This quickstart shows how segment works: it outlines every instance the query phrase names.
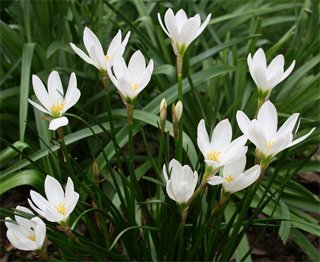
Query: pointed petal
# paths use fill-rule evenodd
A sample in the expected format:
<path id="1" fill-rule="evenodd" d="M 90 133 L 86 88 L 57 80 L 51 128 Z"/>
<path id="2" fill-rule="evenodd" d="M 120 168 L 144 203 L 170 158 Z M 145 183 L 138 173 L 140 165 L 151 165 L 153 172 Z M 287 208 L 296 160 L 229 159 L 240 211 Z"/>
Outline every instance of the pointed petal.
<path id="1" fill-rule="evenodd" d="M 39 209 L 44 211 L 49 205 L 50 207 L 50 204 L 43 196 L 36 192 L 32 190 L 30 192 L 30 196 L 32 200 L 38 208 Z M 35 210 L 35 211 L 39 212 L 36 210 Z"/>
<path id="2" fill-rule="evenodd" d="M 266 75 L 266 70 L 267 70 L 265 53 L 264 52 L 260 47 L 257 52 L 254 55 L 252 61 L 252 65 L 250 73 L 254 76 L 253 78 L 255 81 L 257 86 L 262 89 L 265 90 L 269 88 L 267 88 Z"/>
<path id="3" fill-rule="evenodd" d="M 145 70 L 146 69 L 146 65 L 144 57 L 140 50 L 137 50 L 132 56 L 130 59 L 128 66 L 128 70 L 129 76 L 130 81 L 138 83 L 140 80 L 141 76 Z"/>
<path id="4" fill-rule="evenodd" d="M 278 71 L 282 71 L 283 73 L 284 62 L 284 58 L 282 54 L 279 55 L 277 55 L 271 62 L 267 69 L 267 79 L 269 79 L 269 80 L 274 77 L 273 76 L 277 74 Z"/>
<path id="5" fill-rule="evenodd" d="M 198 19 L 194 18 L 190 18 L 184 25 L 180 32 L 180 43 L 184 43 L 187 47 L 196 37 L 197 32 L 200 26 L 200 18 Z"/>
<path id="6" fill-rule="evenodd" d="M 32 76 L 33 89 L 36 96 L 39 101 L 44 107 L 46 109 L 50 112 L 51 108 L 51 104 L 49 96 L 47 91 L 45 87 L 39 77 L 35 75 Z"/>
<path id="7" fill-rule="evenodd" d="M 260 109 L 257 116 L 257 119 L 263 130 L 267 139 L 268 140 L 276 134 L 277 130 L 278 117 L 277 116 L 277 111 L 274 105 L 268 100 L 268 101 L 263 104 Z"/>
<path id="8" fill-rule="evenodd" d="M 237 111 L 236 117 L 238 125 L 240 129 L 244 135 L 248 136 L 248 127 L 250 123 L 250 121 L 246 114 L 245 113 L 241 111 Z"/>
<path id="9" fill-rule="evenodd" d="M 266 148 L 267 140 L 264 133 L 262 128 L 260 124 L 256 120 L 252 120 L 250 126 L 249 124 L 248 133 L 248 137 L 251 142 L 262 152 L 266 152 Z"/>
<path id="10" fill-rule="evenodd" d="M 228 119 L 226 119 L 221 121 L 220 121 L 216 126 L 213 131 L 211 139 L 211 146 L 212 146 L 218 151 L 222 151 L 226 146 L 230 144 L 232 136 L 232 128 L 230 123 Z"/>
<path id="11" fill-rule="evenodd" d="M 59 117 L 61 118 L 56 118 L 50 121 L 49 128 L 49 130 L 55 130 L 60 127 L 68 125 L 69 122 L 67 117 Z"/>
<path id="12" fill-rule="evenodd" d="M 307 134 L 299 138 L 292 141 L 288 147 L 294 146 L 295 145 L 301 142 L 307 138 L 315 129 L 316 128 L 312 128 Z"/>
<path id="13" fill-rule="evenodd" d="M 166 27 L 169 33 L 170 37 L 179 43 L 180 37 L 179 31 L 176 24 L 175 17 L 173 12 L 170 8 L 166 11 L 164 19 Z"/>
<path id="14" fill-rule="evenodd" d="M 284 73 L 280 81 L 282 81 L 288 77 L 291 73 L 293 70 L 295 66 L 295 59 L 290 66 Z"/>
<path id="15" fill-rule="evenodd" d="M 62 111 L 62 113 L 66 112 L 67 110 L 76 104 L 80 97 L 81 93 L 79 89 L 77 87 L 77 81 L 75 73 L 72 73 L 69 79 L 68 89 L 67 90 L 64 100 L 64 107 Z"/>
<path id="16" fill-rule="evenodd" d="M 158 16 L 158 20 L 160 24 L 160 25 L 165 33 L 166 33 L 169 38 L 170 36 L 170 35 L 166 28 L 165 27 L 163 23 L 159 12 L 157 15 Z"/>
<path id="17" fill-rule="evenodd" d="M 110 44 L 107 51 L 107 55 L 112 56 L 116 50 L 120 47 L 121 43 L 122 36 L 121 31 L 122 30 L 118 30 L 117 34 L 115 36 L 110 43 Z"/>
<path id="18" fill-rule="evenodd" d="M 77 55 L 87 63 L 92 64 L 93 64 L 91 58 L 86 54 L 79 48 L 75 45 L 72 43 L 70 43 L 71 48 L 72 48 Z"/>
<path id="19" fill-rule="evenodd" d="M 50 115 L 50 112 L 45 109 L 45 108 L 38 104 L 34 102 L 30 99 L 28 99 L 28 102 L 36 108 L 41 111 Z"/>
<path id="20" fill-rule="evenodd" d="M 45 239 L 46 233 L 46 226 L 44 222 L 39 218 L 37 217 L 35 217 L 30 220 L 36 224 L 36 225 L 34 229 L 36 241 L 37 249 L 40 249 L 43 245 Z"/>
<path id="21" fill-rule="evenodd" d="M 210 13 L 205 20 L 198 30 L 197 34 L 196 32 L 196 37 L 198 37 L 206 27 L 208 24 L 211 18 L 211 13 Z"/>
<path id="22" fill-rule="evenodd" d="M 51 176 L 47 175 L 45 181 L 45 186 L 44 184 L 45 190 L 45 192 L 48 200 L 52 206 L 59 204 L 59 202 L 63 202 L 64 198 L 64 192 L 62 187 L 58 180 Z"/>
<path id="23" fill-rule="evenodd" d="M 67 213 L 66 211 L 66 216 L 69 216 L 72 212 L 77 204 L 79 199 L 79 194 L 77 192 L 73 192 L 72 195 L 73 196 L 70 196 L 66 205 Z"/>
<path id="24" fill-rule="evenodd" d="M 211 145 L 210 142 L 209 137 L 205 126 L 205 122 L 202 118 L 199 123 L 197 129 L 197 143 L 200 150 L 204 157 L 205 159 L 206 157 L 206 156 L 210 150 Z"/>
<path id="25" fill-rule="evenodd" d="M 60 77 L 57 71 L 52 71 L 49 76 L 48 81 L 48 92 L 51 103 L 54 104 L 59 100 L 61 104 L 63 101 L 63 99 L 64 93 Z"/>
<path id="26" fill-rule="evenodd" d="M 289 117 L 280 128 L 277 133 L 279 134 L 284 132 L 287 133 L 293 133 L 293 130 L 299 117 L 299 113 L 295 113 Z"/>
<path id="27" fill-rule="evenodd" d="M 166 165 L 164 163 L 163 168 L 163 173 L 166 183 L 168 182 L 169 178 L 168 177 Z M 170 173 L 170 170 L 169 171 Z"/>
<path id="28" fill-rule="evenodd" d="M 178 30 L 180 33 L 183 27 L 184 27 L 188 20 L 188 18 L 184 10 L 182 9 L 181 9 L 176 13 L 175 18 L 175 22 Z"/>
<path id="29" fill-rule="evenodd" d="M 86 26 L 84 30 L 83 41 L 88 52 L 91 58 L 93 59 L 89 51 L 93 47 L 98 57 L 100 56 L 104 58 L 104 54 L 103 49 L 99 40 L 95 34 L 87 27 Z"/>

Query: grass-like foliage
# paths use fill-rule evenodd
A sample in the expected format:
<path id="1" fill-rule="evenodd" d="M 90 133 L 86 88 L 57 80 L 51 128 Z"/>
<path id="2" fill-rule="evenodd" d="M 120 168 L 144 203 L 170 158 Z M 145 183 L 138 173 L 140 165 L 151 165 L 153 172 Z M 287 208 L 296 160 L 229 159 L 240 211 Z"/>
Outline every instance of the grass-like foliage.
<path id="1" fill-rule="evenodd" d="M 0 103 L 1 107 L 0 124 L 0 175 L 1 219 L 8 229 L 7 237 L 15 248 L 36 251 L 30 258 L 57 261 L 109 260 L 148 261 L 196 260 L 227 261 L 233 256 L 237 261 L 251 261 L 252 250 L 263 241 L 268 228 L 276 228 L 284 245 L 290 238 L 314 262 L 320 254 L 305 235 L 320 235 L 318 221 L 313 214 L 319 215 L 319 198 L 296 180 L 298 173 L 320 172 L 318 159 L 320 86 L 319 1 L 175 1 L 171 2 L 134 0 L 130 1 L 28 1 L 1 1 L 0 42 Z M 11 206 L 4 201 L 21 188 L 28 194 L 13 200 Z M 247 233 L 253 226 L 261 229 L 249 243 Z M 185 18 L 180 9 L 184 10 L 189 18 L 198 14 L 183 28 Z M 99 47 L 93 33 L 98 37 L 103 49 L 103 55 Z M 264 54 L 268 65 L 277 57 L 267 70 L 263 59 Z M 112 49 L 108 47 L 120 29 Z M 179 11 L 177 26 L 173 17 Z"/>

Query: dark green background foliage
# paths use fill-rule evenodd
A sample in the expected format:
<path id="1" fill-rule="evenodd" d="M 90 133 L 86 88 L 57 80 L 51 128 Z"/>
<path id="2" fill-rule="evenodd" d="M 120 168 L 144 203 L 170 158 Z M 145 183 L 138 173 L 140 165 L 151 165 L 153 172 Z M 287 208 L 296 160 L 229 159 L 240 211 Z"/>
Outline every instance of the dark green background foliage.
<path id="1" fill-rule="evenodd" d="M 62 232 L 48 230 L 49 238 L 53 243 L 48 254 L 58 259 L 84 258 L 120 260 L 165 260 L 182 259 L 187 260 L 228 259 L 235 253 L 237 259 L 250 259 L 250 249 L 245 234 L 250 225 L 261 226 L 262 230 L 271 226 L 279 227 L 279 235 L 284 243 L 290 238 L 313 260 L 318 258 L 318 252 L 307 239 L 305 233 L 319 235 L 318 221 L 311 216 L 310 212 L 319 212 L 319 203 L 315 195 L 294 179 L 298 172 L 319 172 L 319 164 L 314 154 L 319 142 L 320 63 L 319 28 L 319 1 L 171 1 L 90 1 L 1 1 L 0 42 L 0 107 L 1 142 L 0 163 L 0 194 L 9 193 L 14 188 L 23 185 L 43 192 L 43 180 L 48 173 L 63 182 L 70 176 L 82 198 L 71 218 L 73 230 L 77 228 L 80 244 L 71 242 Z M 234 137 L 241 135 L 235 119 L 236 110 L 242 110 L 252 118 L 256 109 L 257 90 L 249 74 L 246 59 L 248 54 L 262 47 L 266 53 L 268 62 L 279 53 L 284 55 L 286 69 L 294 59 L 296 63 L 293 73 L 273 90 L 270 99 L 278 109 L 280 123 L 296 112 L 302 113 L 299 136 L 316 126 L 316 130 L 308 139 L 283 153 L 271 165 L 251 204 L 245 201 L 251 189 L 236 194 L 223 212 L 219 213 L 212 227 L 208 228 L 207 221 L 218 194 L 217 187 L 211 187 L 190 211 L 183 236 L 180 232 L 179 214 L 175 204 L 166 195 L 161 169 L 174 155 L 171 123 L 167 123 L 167 128 L 171 133 L 160 141 L 158 113 L 161 99 L 165 97 L 169 106 L 177 100 L 176 61 L 170 42 L 158 23 L 157 12 L 163 17 L 168 6 L 176 12 L 182 7 L 190 17 L 198 12 L 203 19 L 211 12 L 213 17 L 207 28 L 188 48 L 184 61 L 184 111 L 183 115 L 185 162 L 203 174 L 203 160 L 196 142 L 196 127 L 203 117 L 210 131 L 220 119 L 228 118 L 233 125 Z M 151 81 L 139 96 L 135 105 L 134 142 L 135 173 L 141 190 L 132 187 L 127 169 L 127 131 L 126 112 L 114 86 L 110 85 L 111 106 L 116 132 L 111 134 L 100 72 L 79 58 L 70 47 L 70 41 L 83 48 L 82 34 L 86 25 L 99 37 L 105 51 L 114 35 L 121 29 L 123 35 L 130 30 L 131 36 L 125 52 L 126 61 L 139 48 L 148 61 L 154 59 L 155 68 Z M 27 98 L 35 98 L 31 83 L 31 75 L 36 73 L 45 83 L 51 70 L 58 70 L 66 88 L 70 72 L 76 73 L 81 96 L 79 102 L 70 111 L 70 123 L 65 129 L 65 141 L 70 158 L 64 163 L 54 133 L 50 132 L 40 113 L 27 103 Z M 250 166 L 254 161 L 254 149 L 250 144 L 248 158 Z M 158 153 L 159 143 L 163 143 L 164 157 Z M 12 211 L 2 208 L 2 219 Z M 257 219 L 258 213 L 265 213 L 266 219 Z M 251 206 L 250 216 L 243 212 Z M 94 164 L 98 164 L 98 172 L 93 171 Z"/>

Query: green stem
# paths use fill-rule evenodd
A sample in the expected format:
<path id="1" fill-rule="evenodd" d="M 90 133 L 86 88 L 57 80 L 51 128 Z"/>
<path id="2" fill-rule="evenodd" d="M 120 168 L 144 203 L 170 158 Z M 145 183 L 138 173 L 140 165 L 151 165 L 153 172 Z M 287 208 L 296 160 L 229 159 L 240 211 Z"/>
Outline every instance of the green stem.
<path id="1" fill-rule="evenodd" d="M 179 55 L 178 54 L 176 58 L 177 64 L 177 71 L 178 87 L 178 99 L 182 102 L 183 102 L 183 98 L 182 85 L 182 70 L 183 60 L 183 56 Z"/>
<path id="2" fill-rule="evenodd" d="M 58 138 L 59 138 L 60 148 L 63 156 L 63 160 L 65 164 L 67 161 L 67 157 L 68 155 L 66 149 L 64 138 L 63 127 L 59 127 L 57 130 Z"/>
<path id="3" fill-rule="evenodd" d="M 104 90 L 106 101 L 106 105 L 108 118 L 110 125 L 111 134 L 111 138 L 113 142 L 117 160 L 118 160 L 118 166 L 120 167 L 119 155 L 118 148 L 116 141 L 115 135 L 115 131 L 113 117 L 111 110 L 110 96 L 109 87 L 109 78 L 107 73 L 105 73 L 102 75 L 102 79 Z"/>

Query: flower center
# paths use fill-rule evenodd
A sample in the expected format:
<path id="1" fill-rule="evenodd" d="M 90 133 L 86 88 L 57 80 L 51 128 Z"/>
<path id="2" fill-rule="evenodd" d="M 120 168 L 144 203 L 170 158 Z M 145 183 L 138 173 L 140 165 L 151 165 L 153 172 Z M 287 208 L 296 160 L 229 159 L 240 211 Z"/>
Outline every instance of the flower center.
<path id="1" fill-rule="evenodd" d="M 66 208 L 64 203 L 59 202 L 59 204 L 54 207 L 57 211 L 59 213 L 62 215 L 65 215 L 66 213 Z"/>
<path id="2" fill-rule="evenodd" d="M 105 60 L 108 61 L 110 60 L 110 56 L 108 55 L 109 54 L 105 55 Z"/>
<path id="3" fill-rule="evenodd" d="M 226 177 L 225 176 L 225 180 L 229 183 L 230 183 L 234 180 L 233 176 L 229 175 Z"/>
<path id="4" fill-rule="evenodd" d="M 134 82 L 134 84 L 133 82 L 131 86 L 134 91 L 136 91 L 138 88 L 138 83 Z"/>
<path id="5" fill-rule="evenodd" d="M 273 146 L 275 142 L 274 140 L 270 140 L 272 141 L 268 141 L 267 144 L 267 148 L 270 150 Z"/>
<path id="6" fill-rule="evenodd" d="M 207 159 L 212 161 L 219 162 L 220 162 L 219 158 L 220 152 L 213 150 L 207 154 Z"/>
<path id="7" fill-rule="evenodd" d="M 32 241 L 35 242 L 36 242 L 36 239 L 35 234 L 30 234 L 27 238 Z"/>
<path id="8" fill-rule="evenodd" d="M 60 117 L 61 115 L 61 111 L 63 110 L 65 103 L 61 103 L 58 99 L 56 102 L 56 103 L 51 106 L 51 113 L 53 117 Z"/>

